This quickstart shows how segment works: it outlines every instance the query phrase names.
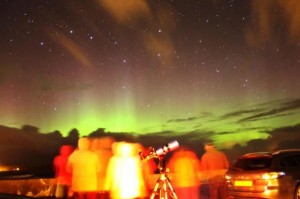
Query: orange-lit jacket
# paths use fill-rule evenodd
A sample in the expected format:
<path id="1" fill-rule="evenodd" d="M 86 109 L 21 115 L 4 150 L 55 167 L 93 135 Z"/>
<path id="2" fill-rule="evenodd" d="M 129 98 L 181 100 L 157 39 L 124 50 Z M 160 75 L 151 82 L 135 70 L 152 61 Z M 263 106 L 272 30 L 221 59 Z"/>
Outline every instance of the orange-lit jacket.
<path id="1" fill-rule="evenodd" d="M 225 154 L 222 152 L 214 148 L 210 148 L 212 149 L 207 150 L 207 152 L 203 154 L 202 158 L 201 159 L 201 170 L 205 171 L 212 170 L 221 170 L 226 169 L 229 167 L 229 163 L 227 158 Z"/>
<path id="2" fill-rule="evenodd" d="M 99 171 L 100 165 L 98 157 L 96 153 L 92 152 L 89 148 L 89 143 L 90 145 L 88 138 L 80 138 L 78 144 L 78 149 L 73 152 L 70 156 L 68 160 L 67 167 L 67 171 L 71 172 L 72 174 L 72 183 L 71 187 L 73 191 L 77 192 L 96 191 L 97 189 L 97 175 Z"/>
<path id="3" fill-rule="evenodd" d="M 196 154 L 192 151 L 183 149 L 179 149 L 181 150 L 175 152 L 171 158 L 168 163 L 168 167 L 172 176 L 173 176 L 172 182 L 174 182 L 174 186 L 181 187 L 190 187 L 199 185 L 199 182 L 198 175 L 200 171 L 199 169 L 200 165 L 200 161 Z"/>

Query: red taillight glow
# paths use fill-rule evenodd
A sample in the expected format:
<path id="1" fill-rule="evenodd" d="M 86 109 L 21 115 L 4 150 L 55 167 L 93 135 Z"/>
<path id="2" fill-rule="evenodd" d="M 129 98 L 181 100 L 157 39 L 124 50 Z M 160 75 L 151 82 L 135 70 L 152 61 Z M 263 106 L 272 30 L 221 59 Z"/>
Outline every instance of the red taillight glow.
<path id="1" fill-rule="evenodd" d="M 283 172 L 269 172 L 271 173 L 266 173 L 262 175 L 260 179 L 267 180 L 277 179 L 285 175 L 285 173 Z"/>
<path id="2" fill-rule="evenodd" d="M 231 178 L 232 177 L 227 174 L 225 174 L 225 180 L 230 180 Z"/>
<path id="3" fill-rule="evenodd" d="M 254 177 L 255 178 L 248 176 L 249 177 L 244 176 L 240 176 L 237 178 L 236 179 L 229 175 L 225 175 L 225 180 L 228 185 L 231 185 L 237 187 L 265 187 L 264 189 L 266 190 L 273 187 L 277 187 L 278 186 L 278 182 L 277 179 L 284 176 L 286 174 L 283 172 L 268 172 L 270 173 L 265 173 L 261 175 Z"/>

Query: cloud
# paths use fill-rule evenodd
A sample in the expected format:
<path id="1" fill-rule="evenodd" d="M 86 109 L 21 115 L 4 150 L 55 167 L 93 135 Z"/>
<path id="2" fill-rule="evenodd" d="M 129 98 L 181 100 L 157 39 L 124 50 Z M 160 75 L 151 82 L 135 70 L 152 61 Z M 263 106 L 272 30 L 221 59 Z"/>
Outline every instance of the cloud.
<path id="1" fill-rule="evenodd" d="M 245 38 L 249 45 L 254 47 L 258 47 L 267 43 L 275 43 L 280 38 L 289 43 L 298 42 L 300 38 L 300 1 L 296 0 L 288 0 L 290 1 L 282 0 L 264 0 L 262 1 L 252 0 L 250 6 L 251 4 L 251 12 L 252 16 L 251 20 L 252 24 L 245 28 Z"/>
<path id="2" fill-rule="evenodd" d="M 272 117 L 285 116 L 290 115 L 295 113 L 291 112 L 288 111 L 294 111 L 300 108 L 300 99 L 294 99 L 290 100 L 281 102 L 278 102 L 277 107 L 278 108 L 274 108 L 268 107 L 264 110 L 260 110 L 260 113 L 245 117 L 239 120 L 239 122 L 251 121 L 259 119 L 264 119 L 268 118 L 269 119 L 272 115 Z"/>
<path id="3" fill-rule="evenodd" d="M 299 148 L 300 136 L 300 124 L 297 124 L 293 126 L 287 126 L 279 128 L 273 130 L 268 132 L 269 135 L 270 133 L 270 137 L 267 140 L 268 150 L 270 151 L 279 150 L 277 149 L 295 148 Z"/>
<path id="4" fill-rule="evenodd" d="M 169 34 L 160 35 L 156 33 L 152 32 L 148 32 L 150 33 L 145 34 L 143 39 L 145 48 L 147 49 L 149 55 L 154 58 L 159 62 L 161 66 L 165 66 L 171 64 L 172 62 L 172 56 L 175 50 L 175 48 L 171 39 Z"/>
<path id="5" fill-rule="evenodd" d="M 93 65 L 89 57 L 81 48 L 76 41 L 72 40 L 71 38 L 66 35 L 54 30 L 49 30 L 51 36 L 53 40 L 70 53 L 74 59 L 84 66 L 85 66 L 88 68 L 92 68 Z"/>
<path id="6" fill-rule="evenodd" d="M 138 20 L 142 18 L 143 19 L 150 19 L 151 17 L 151 11 L 149 7 L 148 2 L 145 0 L 129 0 L 131 1 L 123 0 L 98 0 L 97 2 L 109 13 L 110 13 L 113 18 L 119 23 L 125 25 L 129 25 L 136 22 Z"/>
<path id="7" fill-rule="evenodd" d="M 230 148 L 237 143 L 244 145 L 250 140 L 259 138 L 266 139 L 268 136 L 271 128 L 269 124 L 277 121 L 277 118 L 289 121 L 285 125 L 293 124 L 293 122 L 299 113 L 300 103 L 300 99 L 292 99 L 276 100 L 258 104 L 253 104 L 251 109 L 247 108 L 242 109 L 231 112 L 228 112 L 219 116 L 212 113 L 204 113 L 198 116 L 182 118 L 174 118 L 166 121 L 161 129 L 167 130 L 176 128 L 179 130 L 173 133 L 174 135 L 179 136 L 186 133 L 196 132 L 195 135 L 199 136 L 196 140 L 201 140 L 207 138 L 214 140 L 222 148 Z M 265 120 L 269 120 L 266 123 Z"/>
<path id="8" fill-rule="evenodd" d="M 51 139 L 50 134 L 42 134 L 38 132 L 38 128 L 33 126 L 25 125 L 23 129 L 19 129 L 2 126 L 0 124 L 0 141 L 1 147 L 0 151 L 1 159 L 1 164 L 6 165 L 21 165 L 32 166 L 45 165 L 52 162 L 52 159 L 51 159 L 53 152 L 56 152 L 59 147 L 61 143 L 56 140 Z"/>
<path id="9" fill-rule="evenodd" d="M 300 37 L 300 1 L 298 0 L 288 0 L 290 1 L 283 0 L 279 0 L 278 3 L 279 8 L 283 11 L 283 16 L 285 20 L 287 23 L 287 27 L 290 41 L 299 41 Z"/>
<path id="10" fill-rule="evenodd" d="M 289 101 L 283 102 L 283 104 L 284 106 L 289 109 L 299 109 L 300 107 L 300 99 L 294 99 Z"/>
<path id="11" fill-rule="evenodd" d="M 163 3 L 161 4 L 160 8 L 152 9 L 148 1 L 144 0 L 132 0 L 128 1 L 122 0 L 97 0 L 98 4 L 108 12 L 113 18 L 117 23 L 122 25 L 126 28 L 129 28 L 137 33 L 138 37 L 141 39 L 145 49 L 150 57 L 157 62 L 160 67 L 164 70 L 168 68 L 172 64 L 174 51 L 176 53 L 175 47 L 173 43 L 172 36 L 173 32 L 176 28 L 176 21 L 178 21 L 172 13 L 174 13 L 173 8 L 171 4 Z"/>
<path id="12" fill-rule="evenodd" d="M 191 117 L 187 118 L 177 119 L 168 120 L 167 123 L 169 123 L 176 122 L 176 123 L 180 122 L 184 122 L 193 121 L 197 119 L 196 117 Z"/>
<path id="13" fill-rule="evenodd" d="M 241 117 L 241 116 L 250 114 L 259 112 L 262 110 L 260 109 L 253 109 L 249 110 L 242 110 L 233 112 L 227 113 L 220 117 L 222 119 L 228 119 L 232 118 Z"/>

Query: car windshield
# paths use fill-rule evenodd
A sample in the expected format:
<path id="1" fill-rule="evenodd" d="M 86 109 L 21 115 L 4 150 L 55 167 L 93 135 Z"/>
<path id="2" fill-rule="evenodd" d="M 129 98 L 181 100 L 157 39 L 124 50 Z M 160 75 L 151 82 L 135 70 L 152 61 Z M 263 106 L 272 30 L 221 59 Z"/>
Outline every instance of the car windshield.
<path id="1" fill-rule="evenodd" d="M 242 158 L 237 160 L 233 165 L 231 169 L 240 170 L 244 170 L 242 171 L 249 170 L 258 170 L 270 168 L 269 167 L 271 163 L 272 159 L 271 157 L 263 156 L 265 157 L 260 157 L 246 158 Z"/>

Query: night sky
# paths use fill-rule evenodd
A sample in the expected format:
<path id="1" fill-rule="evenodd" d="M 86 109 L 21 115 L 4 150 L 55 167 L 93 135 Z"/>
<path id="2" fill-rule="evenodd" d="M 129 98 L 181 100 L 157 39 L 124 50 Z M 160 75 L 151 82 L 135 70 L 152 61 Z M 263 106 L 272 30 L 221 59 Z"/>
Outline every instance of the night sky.
<path id="1" fill-rule="evenodd" d="M 164 132 L 174 135 L 191 132 L 214 139 L 220 146 L 229 147 L 236 143 L 244 143 L 253 139 L 269 137 L 268 131 L 278 128 L 299 125 L 300 105 L 300 1 L 294 0 L 138 0 L 0 0 L 0 125 L 19 128 L 26 124 L 35 126 L 45 133 L 57 130 L 66 136 L 72 128 L 77 128 L 82 136 L 100 128 L 105 128 L 107 132 L 129 132 L 141 134 Z"/>

